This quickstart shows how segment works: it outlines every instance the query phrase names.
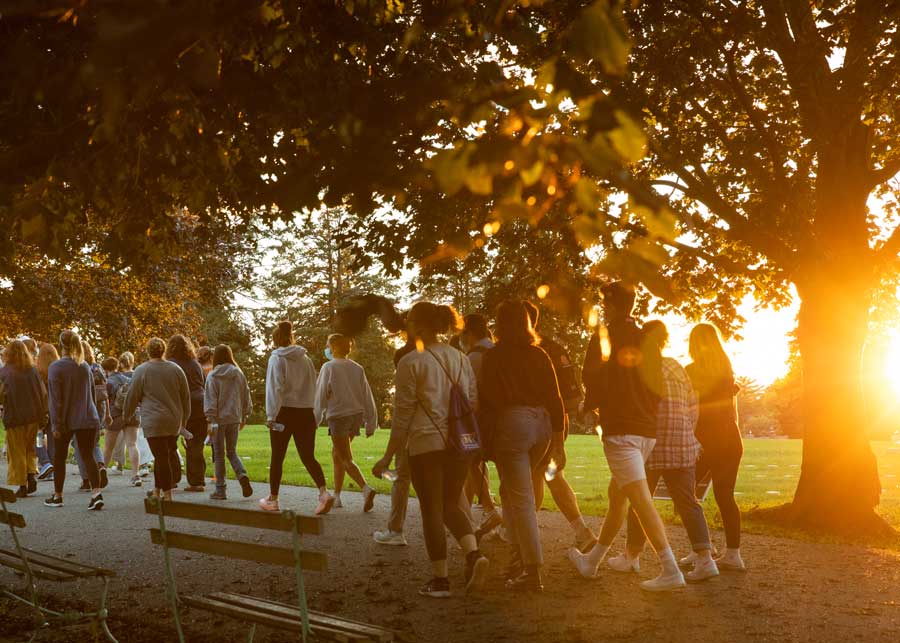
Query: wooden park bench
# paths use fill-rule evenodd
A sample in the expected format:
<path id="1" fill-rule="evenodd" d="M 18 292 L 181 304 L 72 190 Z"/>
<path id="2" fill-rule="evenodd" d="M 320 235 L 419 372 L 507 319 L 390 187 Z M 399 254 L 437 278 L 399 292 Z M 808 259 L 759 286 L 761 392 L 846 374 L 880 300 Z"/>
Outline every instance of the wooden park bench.
<path id="1" fill-rule="evenodd" d="M 108 611 L 106 606 L 109 582 L 116 574 L 109 570 L 84 565 L 68 560 L 24 548 L 16 530 L 26 528 L 26 522 L 23 515 L 9 512 L 7 505 L 17 501 L 14 491 L 0 487 L 0 523 L 8 526 L 12 535 L 14 546 L 12 550 L 0 549 L 0 565 L 11 568 L 25 575 L 27 586 L 23 596 L 9 589 L 2 589 L 2 594 L 32 607 L 37 615 L 37 627 L 31 639 L 36 638 L 42 628 L 48 627 L 51 623 L 60 623 L 64 626 L 92 622 L 96 640 L 99 628 L 112 643 L 117 643 L 107 625 Z M 103 587 L 98 610 L 93 612 L 75 611 L 58 612 L 41 605 L 35 581 L 70 582 L 88 578 L 97 578 L 102 581 Z"/>
<path id="2" fill-rule="evenodd" d="M 251 624 L 248 640 L 252 643 L 257 625 L 298 633 L 302 641 L 375 642 L 408 641 L 399 632 L 347 619 L 308 610 L 303 575 L 304 570 L 325 571 L 328 559 L 324 553 L 300 550 L 300 534 L 317 535 L 322 533 L 322 518 L 298 515 L 291 511 L 273 513 L 146 498 L 145 512 L 159 516 L 159 528 L 150 529 L 151 542 L 163 546 L 169 596 L 180 643 L 186 641 L 181 624 L 180 606 L 184 606 L 220 614 Z M 170 554 L 172 548 L 229 558 L 294 568 L 299 599 L 296 605 L 236 593 L 216 592 L 201 596 L 178 595 L 176 577 Z M 286 532 L 291 533 L 292 547 L 287 547 L 196 535 L 172 531 L 165 524 L 170 517 L 227 525 Z"/>

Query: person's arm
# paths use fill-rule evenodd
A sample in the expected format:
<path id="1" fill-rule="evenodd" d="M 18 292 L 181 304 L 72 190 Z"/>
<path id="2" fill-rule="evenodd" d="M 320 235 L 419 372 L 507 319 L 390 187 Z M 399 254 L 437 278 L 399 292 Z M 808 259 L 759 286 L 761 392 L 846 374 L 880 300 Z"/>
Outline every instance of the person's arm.
<path id="1" fill-rule="evenodd" d="M 327 409 L 331 367 L 326 363 L 322 368 L 317 378 L 314 406 L 314 414 L 316 422 L 316 426 L 321 426 Z"/>
<path id="2" fill-rule="evenodd" d="M 418 402 L 416 374 L 412 366 L 412 361 L 408 359 L 400 361 L 395 378 L 395 395 L 390 438 L 383 456 L 373 467 L 373 475 L 380 477 L 393 459 L 395 454 L 403 449 L 408 443 L 410 425 L 414 416 Z"/>
<path id="3" fill-rule="evenodd" d="M 39 393 L 42 413 L 45 414 L 48 412 L 48 391 L 42 379 L 35 368 L 34 375 Z"/>
<path id="4" fill-rule="evenodd" d="M 242 406 L 243 410 L 242 421 L 240 429 L 242 430 L 248 421 L 253 409 L 253 405 L 249 385 L 245 375 L 241 371 L 242 389 Z"/>
<path id="5" fill-rule="evenodd" d="M 473 410 L 477 410 L 479 403 L 479 394 L 478 381 L 471 363 L 469 359 L 463 355 L 462 358 L 462 373 L 467 382 L 466 393 Z"/>
<path id="6" fill-rule="evenodd" d="M 281 408 L 283 396 L 282 386 L 283 384 L 283 365 L 274 352 L 270 357 L 267 368 L 266 383 L 266 408 L 267 422 L 270 427 L 274 423 Z"/>
<path id="7" fill-rule="evenodd" d="M 66 430 L 64 410 L 64 399 L 65 393 L 64 386 L 64 382 L 59 368 L 54 369 L 52 364 L 48 376 L 50 407 L 50 419 L 53 432 L 55 437 Z"/>
<path id="8" fill-rule="evenodd" d="M 206 381 L 204 387 L 204 413 L 209 423 L 215 423 L 218 412 L 218 390 L 216 378 L 209 377 Z"/>
<path id="9" fill-rule="evenodd" d="M 373 394 L 364 370 L 361 370 L 361 384 L 363 388 L 364 410 L 364 417 L 367 437 L 371 437 L 378 428 L 378 416 L 377 409 Z"/>
<path id="10" fill-rule="evenodd" d="M 143 397 L 143 387 L 144 369 L 138 368 L 133 375 L 127 393 L 123 410 L 123 417 L 127 419 L 132 418 Z"/>
<path id="11" fill-rule="evenodd" d="M 544 405 L 550 416 L 552 432 L 551 443 L 551 456 L 556 463 L 557 470 L 563 470 L 566 464 L 566 455 L 564 447 L 564 439 L 567 420 L 563 401 L 559 390 L 558 381 L 551 359 L 543 350 L 538 348 L 541 354 L 536 354 L 538 362 L 538 369 L 542 390 L 544 394 Z"/>
<path id="12" fill-rule="evenodd" d="M 181 401 L 182 413 L 181 428 L 185 428 L 191 413 L 191 400 L 190 389 L 187 377 L 184 371 L 178 367 L 180 403 Z"/>

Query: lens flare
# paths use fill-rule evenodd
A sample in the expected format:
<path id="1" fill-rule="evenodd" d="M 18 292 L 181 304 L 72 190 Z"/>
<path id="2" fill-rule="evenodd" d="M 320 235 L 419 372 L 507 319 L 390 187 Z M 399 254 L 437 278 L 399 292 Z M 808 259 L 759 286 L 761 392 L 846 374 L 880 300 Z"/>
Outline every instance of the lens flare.
<path id="1" fill-rule="evenodd" d="M 537 287 L 537 295 L 539 299 L 545 299 L 548 295 L 550 291 L 550 287 L 545 284 Z"/>
<path id="2" fill-rule="evenodd" d="M 551 459 L 545 472 L 544 475 L 546 481 L 549 482 L 555 479 L 558 470 L 557 465 L 554 459 Z"/>
<path id="3" fill-rule="evenodd" d="M 606 362 L 609 361 L 611 354 L 611 343 L 608 330 L 606 326 L 601 326 L 599 330 L 600 347 L 601 351 L 602 361 Z"/>

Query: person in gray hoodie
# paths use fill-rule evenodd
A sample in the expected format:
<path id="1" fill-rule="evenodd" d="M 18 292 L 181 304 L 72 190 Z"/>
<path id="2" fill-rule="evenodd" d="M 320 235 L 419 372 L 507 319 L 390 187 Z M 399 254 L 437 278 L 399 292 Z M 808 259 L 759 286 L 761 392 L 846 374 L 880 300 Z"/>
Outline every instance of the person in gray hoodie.
<path id="1" fill-rule="evenodd" d="M 285 457 L 292 437 L 303 464 L 319 489 L 319 503 L 315 513 L 319 515 L 328 513 L 334 504 L 334 497 L 328 491 L 323 470 L 315 455 L 315 441 L 317 426 L 314 412 L 316 385 L 316 370 L 305 349 L 295 344 L 292 322 L 284 321 L 279 323 L 273 334 L 273 340 L 276 347 L 269 359 L 266 380 L 266 404 L 267 424 L 270 430 L 271 457 L 270 470 L 270 495 L 259 500 L 260 507 L 267 511 L 280 511 L 278 496 Z"/>
<path id="2" fill-rule="evenodd" d="M 209 496 L 214 500 L 227 500 L 225 457 L 229 461 L 234 472 L 241 485 L 244 498 L 250 497 L 253 492 L 247 473 L 236 451 L 236 446 L 239 432 L 244 428 L 252 408 L 249 387 L 245 376 L 236 363 L 231 348 L 223 344 L 217 346 L 214 350 L 212 363 L 213 367 L 206 380 L 204 399 L 204 411 L 208 422 L 213 428 L 213 450 L 216 484 L 216 491 Z"/>
<path id="3" fill-rule="evenodd" d="M 152 338 L 145 347 L 149 360 L 135 369 L 125 402 L 124 417 L 131 417 L 140 405 L 141 425 L 154 457 L 154 471 L 155 487 L 151 495 L 172 501 L 172 491 L 176 486 L 180 472 L 177 468 L 177 436 L 188 421 L 191 411 L 191 400 L 187 377 L 182 369 L 176 364 L 163 359 L 167 345 L 161 338 Z"/>

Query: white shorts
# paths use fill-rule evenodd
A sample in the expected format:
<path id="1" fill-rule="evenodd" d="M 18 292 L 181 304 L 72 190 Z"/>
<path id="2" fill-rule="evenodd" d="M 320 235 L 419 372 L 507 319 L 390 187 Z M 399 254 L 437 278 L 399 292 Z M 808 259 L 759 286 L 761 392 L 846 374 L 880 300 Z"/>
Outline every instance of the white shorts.
<path id="1" fill-rule="evenodd" d="M 614 435 L 603 438 L 604 451 L 613 480 L 620 489 L 630 483 L 646 479 L 645 465 L 651 454 L 656 443 L 656 439 L 635 435 Z"/>

